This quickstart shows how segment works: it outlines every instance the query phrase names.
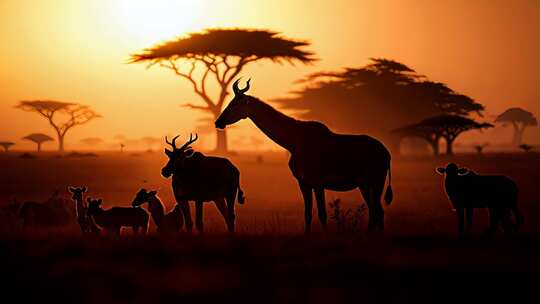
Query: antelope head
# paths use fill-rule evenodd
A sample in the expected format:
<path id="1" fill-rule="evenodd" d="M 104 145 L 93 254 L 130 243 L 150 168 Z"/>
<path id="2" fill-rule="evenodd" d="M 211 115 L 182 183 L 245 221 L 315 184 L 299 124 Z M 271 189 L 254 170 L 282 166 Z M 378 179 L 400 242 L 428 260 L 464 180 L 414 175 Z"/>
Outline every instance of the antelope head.
<path id="1" fill-rule="evenodd" d="M 247 118 L 249 114 L 248 110 L 249 100 L 249 96 L 244 94 L 250 89 L 250 78 L 247 82 L 245 88 L 241 89 L 238 86 L 240 79 L 239 79 L 234 82 L 233 87 L 234 97 L 215 122 L 216 128 L 220 129 L 224 129 L 227 125 L 236 123 L 239 120 Z"/>
<path id="2" fill-rule="evenodd" d="M 83 195 L 87 190 L 87 188 L 85 187 L 75 187 L 69 186 L 71 187 L 68 187 L 69 192 L 73 193 L 72 194 L 72 200 L 77 201 L 82 201 L 83 199 Z"/>
<path id="3" fill-rule="evenodd" d="M 149 200 L 156 196 L 157 192 L 158 191 L 149 191 L 143 188 L 142 188 L 136 195 L 133 201 L 132 202 L 132 207 L 139 207 L 143 204 L 149 202 Z"/>
<path id="4" fill-rule="evenodd" d="M 165 149 L 165 153 L 169 159 L 167 163 L 162 169 L 161 173 L 163 177 L 168 178 L 174 173 L 183 169 L 185 160 L 193 156 L 194 152 L 193 148 L 190 145 L 195 142 L 198 138 L 196 133 L 194 138 L 192 134 L 190 134 L 190 138 L 182 147 L 178 148 L 176 145 L 176 141 L 179 135 L 174 137 L 170 143 L 165 136 L 166 143 L 172 147 L 173 150 Z"/>
<path id="5" fill-rule="evenodd" d="M 87 216 L 92 216 L 94 215 L 102 209 L 102 200 L 101 198 L 97 199 L 95 199 L 88 197 L 87 199 L 88 205 Z"/>

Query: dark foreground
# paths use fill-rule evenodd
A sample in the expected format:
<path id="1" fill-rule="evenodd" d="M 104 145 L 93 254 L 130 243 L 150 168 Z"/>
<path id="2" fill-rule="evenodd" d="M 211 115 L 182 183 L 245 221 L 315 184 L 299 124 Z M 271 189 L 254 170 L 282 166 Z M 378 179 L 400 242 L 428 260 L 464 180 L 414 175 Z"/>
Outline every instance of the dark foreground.
<path id="1" fill-rule="evenodd" d="M 85 238 L 64 235 L 3 238 L 0 247 L 3 297 L 11 297 L 13 303 L 42 301 L 53 302 L 84 303 L 344 303 L 465 303 L 472 301 L 482 303 L 506 301 L 514 303 L 536 301 L 539 269 L 540 243 L 536 238 L 521 238 L 488 240 L 460 241 L 444 237 L 422 238 L 358 237 L 316 234 L 309 236 L 232 236 L 218 234 L 199 236 L 182 235 L 172 239 L 164 239 L 154 236 L 135 238 L 126 236 L 115 240 L 108 238 Z"/>

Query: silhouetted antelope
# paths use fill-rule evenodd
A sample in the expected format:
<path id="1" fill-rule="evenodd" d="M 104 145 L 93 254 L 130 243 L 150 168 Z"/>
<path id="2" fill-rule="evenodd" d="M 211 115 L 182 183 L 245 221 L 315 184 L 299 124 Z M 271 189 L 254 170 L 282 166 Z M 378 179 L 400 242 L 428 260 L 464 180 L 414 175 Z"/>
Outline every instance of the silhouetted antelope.
<path id="1" fill-rule="evenodd" d="M 389 205 L 393 196 L 392 192 L 390 167 L 391 155 L 384 145 L 379 141 L 367 135 L 348 135 L 332 133 L 323 123 L 312 121 L 300 121 L 281 113 L 259 99 L 245 94 L 250 88 L 249 79 L 244 89 L 239 89 L 237 80 L 233 85 L 234 97 L 216 121 L 215 126 L 221 129 L 242 119 L 250 118 L 262 132 L 275 142 L 290 152 L 289 166 L 294 176 L 298 181 L 305 202 L 305 228 L 307 233 L 311 230 L 312 214 L 312 197 L 314 191 L 317 204 L 319 220 L 326 231 L 327 216 L 324 190 L 347 191 L 359 188 L 369 208 L 369 230 L 384 229 L 384 212 L 380 202 L 384 189 L 387 173 L 389 177 L 389 184 L 386 190 L 385 201 Z"/>
<path id="2" fill-rule="evenodd" d="M 87 190 L 87 187 L 75 187 L 71 186 L 67 188 L 72 194 L 72 199 L 76 204 L 76 215 L 77 221 L 82 232 L 83 233 L 100 233 L 100 228 L 96 226 L 94 222 L 90 220 L 87 214 L 88 207 L 84 199 L 84 194 Z"/>
<path id="3" fill-rule="evenodd" d="M 196 135 L 194 139 L 190 134 L 190 139 L 180 148 L 176 148 L 176 142 L 177 136 L 170 142 L 166 139 L 166 143 L 170 145 L 173 150 L 165 149 L 165 153 L 169 159 L 168 163 L 162 168 L 162 175 L 167 178 L 172 175 L 172 186 L 176 201 L 182 209 L 188 231 L 191 231 L 193 225 L 190 214 L 189 201 L 195 201 L 196 207 L 196 226 L 198 231 L 203 232 L 203 211 L 203 202 L 214 201 L 219 211 L 223 216 L 225 220 L 229 231 L 234 233 L 235 227 L 235 213 L 234 204 L 237 197 L 240 204 L 244 203 L 243 193 L 239 185 L 240 171 L 227 159 L 223 158 L 206 156 L 198 152 L 194 152 L 190 145 L 198 139 Z"/>
<path id="4" fill-rule="evenodd" d="M 138 234 L 140 228 L 142 229 L 142 233 L 146 234 L 148 227 L 149 215 L 143 208 L 121 207 L 115 207 L 105 210 L 102 207 L 102 199 L 97 199 L 87 198 L 88 206 L 88 210 L 87 212 L 88 216 L 92 218 L 94 222 L 109 233 L 119 236 L 121 227 L 132 227 L 134 234 Z"/>
<path id="5" fill-rule="evenodd" d="M 164 206 L 161 201 L 157 196 L 157 191 L 148 191 L 145 189 L 141 189 L 136 195 L 132 203 L 132 207 L 139 207 L 145 203 L 149 203 L 148 209 L 159 233 L 172 233 L 179 232 L 183 225 L 183 219 L 181 210 L 179 205 L 177 203 L 175 206 L 169 213 L 165 214 L 164 210 L 165 210 Z"/>
<path id="6" fill-rule="evenodd" d="M 71 202 L 59 196 L 58 190 L 56 190 L 49 199 L 42 203 L 31 201 L 24 202 L 19 209 L 18 215 L 22 219 L 24 228 L 37 227 L 45 227 L 64 226 L 73 222 L 74 212 Z"/>
<path id="7" fill-rule="evenodd" d="M 438 173 L 445 176 L 444 181 L 444 186 L 448 197 L 453 207 L 457 211 L 458 219 L 458 233 L 460 237 L 471 234 L 474 208 L 489 208 L 490 226 L 488 230 L 488 235 L 495 233 L 501 221 L 505 233 L 516 231 L 523 222 L 523 217 L 517 206 L 518 192 L 518 188 L 515 182 L 506 176 L 498 175 L 479 175 L 472 171 L 466 168 L 459 168 L 455 163 L 450 163 L 445 167 L 440 167 L 436 169 Z M 514 215 L 517 223 L 512 223 L 511 218 L 511 211 Z M 465 226 L 465 212 L 467 225 Z"/>

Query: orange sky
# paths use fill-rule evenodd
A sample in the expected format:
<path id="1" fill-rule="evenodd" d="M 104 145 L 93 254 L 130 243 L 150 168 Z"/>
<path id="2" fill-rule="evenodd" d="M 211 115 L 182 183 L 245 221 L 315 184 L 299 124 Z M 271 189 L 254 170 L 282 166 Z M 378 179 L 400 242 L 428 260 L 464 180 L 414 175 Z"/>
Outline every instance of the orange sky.
<path id="1" fill-rule="evenodd" d="M 182 103 L 198 100 L 186 82 L 157 67 L 147 70 L 141 65 L 125 65 L 129 54 L 169 37 L 210 27 L 243 27 L 266 28 L 283 32 L 288 37 L 311 40 L 312 48 L 322 60 L 313 66 L 282 66 L 266 62 L 256 63 L 241 74 L 253 77 L 251 94 L 264 99 L 282 96 L 295 87 L 293 81 L 310 72 L 364 65 L 369 57 L 386 57 L 406 63 L 431 79 L 448 83 L 451 87 L 476 99 L 487 106 L 486 120 L 510 106 L 521 106 L 540 116 L 540 0 L 378 1 L 343 0 L 325 1 L 240 0 L 236 1 L 198 0 L 162 1 L 112 0 L 77 1 L 70 0 L 0 0 L 0 140 L 16 141 L 18 149 L 33 148 L 32 144 L 20 141 L 21 137 L 36 131 L 54 135 L 47 123 L 35 114 L 23 112 L 12 107 L 21 99 L 52 99 L 81 102 L 90 105 L 105 117 L 72 130 L 66 137 L 66 148 L 76 147 L 81 137 L 100 136 L 111 142 L 113 135 L 123 134 L 129 137 L 156 136 L 193 131 L 198 113 L 178 106 Z M 494 130 L 462 138 L 474 141 L 510 141 L 509 129 L 498 133 L 502 136 L 494 138 Z M 256 134 L 250 122 L 242 122 L 239 127 L 229 132 L 233 138 L 243 134 Z M 540 128 L 534 128 L 526 134 L 526 142 L 540 142 Z M 205 142 L 213 145 L 213 135 L 206 135 Z M 44 149 L 54 149 L 56 144 L 46 144 Z"/>

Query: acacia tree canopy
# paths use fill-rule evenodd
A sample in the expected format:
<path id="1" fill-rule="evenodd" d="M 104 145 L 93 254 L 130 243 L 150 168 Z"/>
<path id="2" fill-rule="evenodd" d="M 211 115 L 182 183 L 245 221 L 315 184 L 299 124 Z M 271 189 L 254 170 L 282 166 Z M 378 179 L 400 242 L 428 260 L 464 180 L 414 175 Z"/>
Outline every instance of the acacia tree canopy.
<path id="1" fill-rule="evenodd" d="M 183 36 L 146 49 L 139 53 L 131 55 L 130 63 L 147 63 L 149 68 L 156 64 L 172 71 L 179 77 L 189 82 L 194 92 L 204 103 L 203 105 L 187 103 L 183 106 L 209 112 L 216 118 L 220 115 L 232 80 L 236 78 L 247 64 L 266 59 L 278 63 L 288 62 L 292 64 L 296 62 L 308 64 L 316 60 L 313 53 L 304 49 L 311 44 L 306 41 L 285 38 L 279 33 L 267 30 L 247 29 L 209 29 L 201 32 L 191 33 Z M 226 131 L 217 131 L 217 145 L 216 150 L 223 152 L 227 151 Z M 216 97 L 210 96 L 208 89 L 210 80 L 220 88 Z M 187 62 L 187 67 L 181 64 Z"/>
<path id="2" fill-rule="evenodd" d="M 346 68 L 340 71 L 314 73 L 299 81 L 305 86 L 299 90 L 292 92 L 292 97 L 273 99 L 280 107 L 298 112 L 299 117 L 309 120 L 320 120 L 341 131 L 371 134 L 383 138 L 388 138 L 391 130 L 416 123 L 425 118 L 443 114 L 466 115 L 473 112 L 480 114 L 485 109 L 482 105 L 476 102 L 472 98 L 456 92 L 443 83 L 430 81 L 425 77 L 406 65 L 392 60 L 380 58 L 371 58 L 369 64 L 359 68 Z"/>

